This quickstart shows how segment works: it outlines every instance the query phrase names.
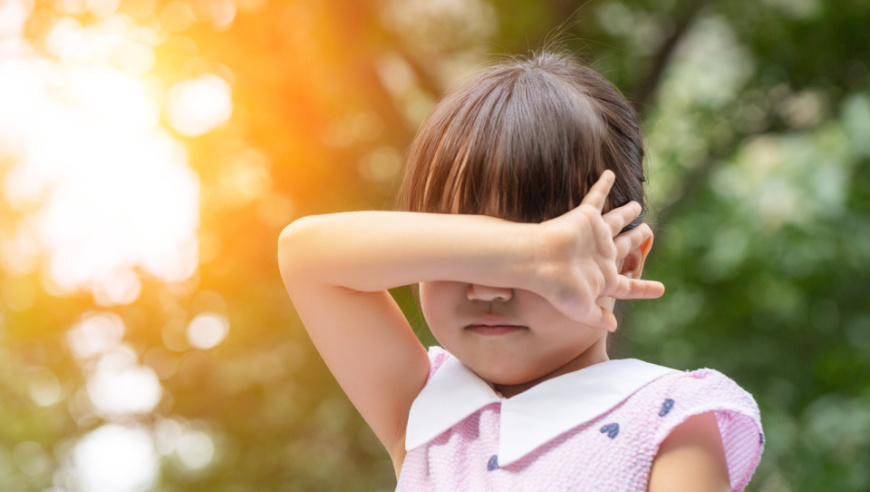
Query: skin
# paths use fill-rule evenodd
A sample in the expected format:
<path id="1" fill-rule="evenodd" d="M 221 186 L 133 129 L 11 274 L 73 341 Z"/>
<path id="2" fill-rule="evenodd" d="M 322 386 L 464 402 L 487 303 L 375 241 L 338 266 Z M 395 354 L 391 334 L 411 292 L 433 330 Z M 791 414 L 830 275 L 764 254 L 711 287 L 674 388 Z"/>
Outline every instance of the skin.
<path id="1" fill-rule="evenodd" d="M 692 492 L 696 491 L 723 492 L 731 491 L 725 455 L 718 426 L 713 411 L 690 418 L 673 430 L 660 447 L 652 466 L 648 488 L 649 492 Z"/>
<path id="2" fill-rule="evenodd" d="M 606 331 L 567 318 L 541 296 L 527 290 L 491 287 L 457 282 L 437 281 L 420 283 L 420 299 L 425 318 L 433 334 L 443 346 L 483 379 L 493 384 L 494 388 L 507 397 L 517 394 L 544 380 L 594 364 L 608 360 L 606 352 Z M 487 332 L 498 330 L 496 334 L 486 335 L 473 330 L 476 326 Z"/>
<path id="3" fill-rule="evenodd" d="M 601 214 L 615 176 L 606 170 L 578 207 L 557 218 L 538 224 L 516 223 L 485 216 L 391 212 L 353 212 L 301 218 L 284 229 L 279 240 L 279 264 L 285 285 L 316 348 L 347 395 L 388 451 L 398 476 L 405 456 L 404 439 L 410 405 L 425 384 L 429 366 L 427 355 L 387 289 L 419 283 L 425 316 L 438 340 L 465 364 L 509 398 L 549 378 L 606 360 L 606 333 L 618 327 L 612 310 L 616 299 L 658 298 L 665 292 L 662 283 L 640 279 L 644 261 L 653 242 L 652 231 L 644 224 L 625 233 L 619 231 L 641 213 L 640 205 L 632 203 Z M 664 463 L 668 470 L 695 465 L 698 445 L 668 438 L 666 445 L 675 446 Z M 658 479 L 659 455 L 654 464 L 650 491 L 671 490 L 668 478 Z M 478 331 L 497 324 L 518 326 L 499 336 L 481 335 Z"/>

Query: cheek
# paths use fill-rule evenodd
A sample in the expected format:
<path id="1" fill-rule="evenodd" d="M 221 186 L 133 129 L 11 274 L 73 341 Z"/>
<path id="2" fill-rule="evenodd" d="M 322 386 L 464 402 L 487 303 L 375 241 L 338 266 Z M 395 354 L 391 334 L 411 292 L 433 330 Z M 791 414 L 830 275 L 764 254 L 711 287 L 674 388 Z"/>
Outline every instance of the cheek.
<path id="1" fill-rule="evenodd" d="M 567 317 L 541 297 L 535 295 L 526 297 L 524 306 L 526 312 L 535 313 L 534 322 L 538 329 L 538 334 L 554 351 L 567 354 L 571 354 L 579 350 L 583 351 L 607 333 L 602 330 L 585 325 Z M 602 299 L 603 303 L 613 302 Z"/>
<path id="2" fill-rule="evenodd" d="M 438 338 L 440 334 L 447 325 L 453 314 L 456 309 L 456 301 L 458 293 L 461 288 L 461 284 L 453 282 L 425 282 L 419 284 L 420 302 L 423 315 L 433 334 Z"/>
<path id="3" fill-rule="evenodd" d="M 434 293 L 430 282 L 426 282 L 424 283 L 420 283 L 418 287 L 419 297 L 419 302 L 424 318 L 428 321 L 431 313 L 435 311 L 434 306 L 437 302 L 437 297 L 433 295 Z"/>

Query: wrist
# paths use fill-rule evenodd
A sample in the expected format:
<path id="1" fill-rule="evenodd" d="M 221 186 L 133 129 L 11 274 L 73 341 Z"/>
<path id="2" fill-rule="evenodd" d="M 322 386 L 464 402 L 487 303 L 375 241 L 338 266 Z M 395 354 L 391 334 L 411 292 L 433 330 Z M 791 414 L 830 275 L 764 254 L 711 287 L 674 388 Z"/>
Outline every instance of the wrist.
<path id="1" fill-rule="evenodd" d="M 552 281 L 546 279 L 552 279 L 556 265 L 553 259 L 553 243 L 549 229 L 544 223 L 529 223 L 524 225 L 519 243 L 524 259 L 520 262 L 522 270 L 519 274 L 525 284 L 521 287 L 544 297 L 549 297 Z"/>

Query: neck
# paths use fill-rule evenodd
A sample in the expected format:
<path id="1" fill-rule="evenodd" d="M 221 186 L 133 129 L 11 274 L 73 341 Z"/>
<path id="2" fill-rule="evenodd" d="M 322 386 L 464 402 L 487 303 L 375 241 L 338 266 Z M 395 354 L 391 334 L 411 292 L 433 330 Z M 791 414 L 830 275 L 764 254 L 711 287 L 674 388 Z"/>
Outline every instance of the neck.
<path id="1" fill-rule="evenodd" d="M 506 385 L 498 384 L 493 385 L 494 389 L 506 398 L 510 398 L 531 388 L 542 382 L 555 377 L 582 369 L 609 360 L 606 350 L 606 336 L 603 336 L 586 350 L 564 365 L 549 373 L 539 378 L 523 383 Z"/>

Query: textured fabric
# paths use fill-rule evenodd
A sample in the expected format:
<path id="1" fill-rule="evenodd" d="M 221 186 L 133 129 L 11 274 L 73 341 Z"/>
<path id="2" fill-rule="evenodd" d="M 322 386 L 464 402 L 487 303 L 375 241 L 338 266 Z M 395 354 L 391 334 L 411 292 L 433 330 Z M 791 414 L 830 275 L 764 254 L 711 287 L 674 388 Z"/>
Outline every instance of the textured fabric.
<path id="1" fill-rule="evenodd" d="M 714 411 L 723 441 L 732 489 L 739 492 L 747 485 L 761 456 L 763 440 L 758 409 L 752 397 L 731 380 L 715 370 L 704 369 L 690 372 L 677 372 L 665 375 L 644 386 L 608 411 L 586 422 L 578 422 L 560 435 L 507 466 L 499 466 L 498 454 L 501 402 L 490 403 L 425 444 L 407 452 L 396 491 L 541 491 L 645 491 L 652 462 L 660 444 L 676 426 L 692 416 Z M 434 346 L 430 351 L 430 378 L 451 355 Z"/>
<path id="2" fill-rule="evenodd" d="M 405 450 L 411 450 L 428 442 L 491 403 L 500 402 L 498 462 L 501 467 L 507 466 L 577 425 L 603 415 L 643 387 L 664 375 L 679 372 L 673 369 L 634 359 L 609 360 L 548 379 L 511 398 L 507 399 L 455 358 L 447 358 L 430 378 L 413 402 L 409 412 L 405 437 Z M 566 398 L 565 395 L 582 395 L 582 398 Z"/>

